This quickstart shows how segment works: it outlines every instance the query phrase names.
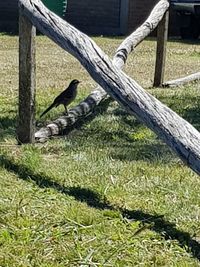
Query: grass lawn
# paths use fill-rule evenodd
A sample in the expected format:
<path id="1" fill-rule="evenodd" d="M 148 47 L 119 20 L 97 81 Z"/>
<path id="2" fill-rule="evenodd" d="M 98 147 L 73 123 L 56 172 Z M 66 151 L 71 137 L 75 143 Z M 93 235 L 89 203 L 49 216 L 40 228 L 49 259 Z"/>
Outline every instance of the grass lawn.
<path id="1" fill-rule="evenodd" d="M 86 122 L 71 131 L 68 135 L 61 138 L 54 138 L 43 144 L 17 146 L 15 132 L 17 111 L 18 69 L 18 37 L 0 35 L 0 195 L 0 267 L 18 267 L 105 266 L 200 266 L 200 177 L 185 166 L 157 136 L 132 116 L 128 115 L 116 102 L 97 108 L 95 118 L 88 117 Z M 40 120 L 39 115 L 51 102 L 58 93 L 74 78 L 80 79 L 79 93 L 74 105 L 82 99 L 94 88 L 95 84 L 78 62 L 46 38 L 39 35 L 37 42 L 37 121 L 39 126 L 55 118 L 63 111 L 63 107 L 55 108 Z M 145 40 L 129 58 L 125 71 L 151 93 L 187 120 L 198 129 L 200 129 L 200 83 L 195 83 L 176 89 L 151 89 L 155 62 L 155 50 L 156 44 L 154 40 Z M 168 44 L 166 79 L 172 79 L 199 71 L 200 67 L 200 45 L 170 40 Z M 93 38 L 111 57 L 122 40 L 118 38 L 99 38 Z"/>

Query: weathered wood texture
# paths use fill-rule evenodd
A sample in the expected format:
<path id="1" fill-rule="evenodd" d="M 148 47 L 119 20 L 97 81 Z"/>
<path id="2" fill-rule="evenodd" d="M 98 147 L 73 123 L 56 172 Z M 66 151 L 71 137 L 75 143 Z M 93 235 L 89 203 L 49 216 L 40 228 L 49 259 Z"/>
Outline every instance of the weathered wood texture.
<path id="1" fill-rule="evenodd" d="M 63 116 L 57 119 L 50 124 L 36 132 L 35 136 L 38 141 L 43 141 L 49 137 L 53 135 L 58 135 L 62 133 L 68 127 L 69 127 L 75 123 L 81 118 L 81 119 L 91 113 L 95 107 L 107 97 L 107 94 L 101 87 L 97 86 L 87 98 L 74 108 L 70 109 L 69 116 Z M 161 0 L 153 9 L 150 15 L 147 19 L 138 29 L 125 39 L 122 43 L 118 48 L 113 59 L 113 64 L 115 64 L 118 68 L 122 68 L 126 62 L 128 56 L 140 42 L 154 30 L 162 18 L 163 15 L 168 8 L 168 2 L 164 0 Z"/>
<path id="2" fill-rule="evenodd" d="M 21 13 L 21 10 L 19 10 L 19 71 L 19 117 L 17 131 L 17 138 L 20 143 L 33 143 L 35 139 L 35 78 L 35 27 L 31 23 L 28 18 Z"/>
<path id="3" fill-rule="evenodd" d="M 64 49 L 76 57 L 85 68 L 94 80 L 126 109 L 130 113 L 136 116 L 139 120 L 143 122 L 151 129 L 171 147 L 183 161 L 200 175 L 200 133 L 190 124 L 179 116 L 169 108 L 163 104 L 154 97 L 148 93 L 138 84 L 134 80 L 130 78 L 117 67 L 112 62 L 104 52 L 87 36 L 83 34 L 73 27 L 45 8 L 39 0 L 19 0 L 23 12 L 39 30 L 48 36 Z"/>
<path id="4" fill-rule="evenodd" d="M 156 60 L 155 70 L 154 81 L 154 86 L 156 87 L 161 86 L 164 80 L 165 65 L 166 57 L 166 51 L 168 35 L 168 31 L 169 15 L 169 11 L 166 11 L 165 16 L 164 14 L 163 18 L 158 26 L 157 35 L 157 41 Z"/>
<path id="5" fill-rule="evenodd" d="M 196 73 L 195 73 L 188 76 L 173 80 L 168 81 L 163 83 L 163 85 L 162 83 L 163 87 L 175 87 L 183 85 L 187 83 L 195 81 L 199 81 L 200 79 L 200 72 Z"/>

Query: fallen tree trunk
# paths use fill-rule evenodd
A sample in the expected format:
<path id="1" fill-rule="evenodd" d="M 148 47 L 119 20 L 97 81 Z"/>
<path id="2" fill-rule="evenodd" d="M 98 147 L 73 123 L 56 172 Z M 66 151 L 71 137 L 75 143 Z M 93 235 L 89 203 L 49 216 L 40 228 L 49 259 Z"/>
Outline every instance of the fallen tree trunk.
<path id="1" fill-rule="evenodd" d="M 62 116 L 46 126 L 38 130 L 35 134 L 35 138 L 39 141 L 39 140 L 43 141 L 51 136 L 62 134 L 64 130 L 77 122 L 81 118 L 85 117 L 92 112 L 95 107 L 99 105 L 102 100 L 106 99 L 108 95 L 99 85 L 98 87 L 94 89 L 88 97 L 75 107 L 69 110 L 69 115 Z M 167 10 L 169 6 L 169 2 L 166 0 L 160 0 L 157 4 L 153 9 L 151 13 L 144 23 L 134 31 L 131 35 L 126 38 L 118 48 L 113 59 L 113 64 L 115 64 L 118 68 L 122 68 L 126 62 L 128 56 L 140 42 L 146 38 L 157 26 L 160 21 L 161 21 L 163 16 Z"/>
<path id="2" fill-rule="evenodd" d="M 162 84 L 164 88 L 165 87 L 175 87 L 183 85 L 190 82 L 200 80 L 200 72 L 196 73 L 195 73 L 188 76 L 173 80 L 168 81 Z"/>
<path id="3" fill-rule="evenodd" d="M 58 44 L 61 47 L 76 57 L 85 68 L 94 80 L 128 111 L 130 113 L 136 116 L 139 120 L 143 122 L 170 146 L 184 162 L 196 172 L 200 175 L 200 133 L 190 124 L 154 97 L 148 93 L 138 84 L 115 66 L 105 53 L 86 35 L 80 32 L 44 7 L 40 0 L 19 0 L 20 7 L 23 12 L 40 31 L 45 34 Z"/>

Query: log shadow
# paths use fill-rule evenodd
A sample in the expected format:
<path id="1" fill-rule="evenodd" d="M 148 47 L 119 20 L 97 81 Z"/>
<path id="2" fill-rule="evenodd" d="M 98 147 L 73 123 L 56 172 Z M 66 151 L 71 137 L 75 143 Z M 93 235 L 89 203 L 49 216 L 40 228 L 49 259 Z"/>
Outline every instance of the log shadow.
<path id="1" fill-rule="evenodd" d="M 185 110 L 184 110 L 183 114 L 183 118 L 187 120 L 189 122 L 199 131 L 200 131 L 200 104 L 195 108 L 189 108 Z"/>
<path id="2" fill-rule="evenodd" d="M 178 114 L 192 125 L 198 130 L 200 130 L 200 95 L 194 96 L 195 95 L 186 94 L 184 97 L 180 95 L 176 95 L 172 97 L 162 96 L 161 95 L 157 96 L 156 96 L 160 101 Z"/>
<path id="3" fill-rule="evenodd" d="M 162 162 L 162 164 L 169 164 L 169 162 L 173 162 L 177 158 L 175 154 L 164 144 L 159 143 L 153 144 L 146 144 L 140 143 L 139 141 L 132 145 L 132 146 L 128 145 L 126 149 L 123 145 L 119 145 L 115 144 L 113 149 L 109 153 L 111 158 L 122 161 L 138 161 L 140 160 L 145 161 L 150 163 L 157 162 Z"/>
<path id="4" fill-rule="evenodd" d="M 106 116 L 115 115 L 119 121 L 120 125 L 120 129 L 110 131 L 106 123 L 106 127 L 100 128 L 90 127 L 89 129 L 85 128 L 82 132 L 75 134 L 70 135 L 71 129 L 68 132 L 68 138 L 76 140 L 79 138 L 83 139 L 85 137 L 90 138 L 90 145 L 95 147 L 98 143 L 98 147 L 105 148 L 109 148 L 108 152 L 111 158 L 124 161 L 142 160 L 146 160 L 150 162 L 160 161 L 168 163 L 176 158 L 175 154 L 162 142 L 155 136 L 155 137 L 148 139 L 145 137 L 141 139 L 134 139 L 133 134 L 139 132 L 141 128 L 144 128 L 144 126 L 141 122 L 130 115 L 124 110 L 122 108 L 118 107 L 113 110 L 106 111 L 109 104 L 109 99 L 105 109 L 100 110 L 102 112 L 97 112 L 97 116 L 94 114 L 90 115 L 93 116 L 87 120 L 87 124 L 95 118 L 100 115 L 106 112 L 105 117 L 106 122 Z M 81 130 L 81 127 L 85 125 L 85 121 L 83 121 L 77 128 L 76 124 L 72 130 Z M 82 141 L 80 145 L 85 145 Z"/>
<path id="5" fill-rule="evenodd" d="M 178 96 L 176 96 L 176 100 L 174 102 L 173 98 L 161 97 L 157 97 L 160 101 L 178 114 L 192 125 L 199 130 L 200 130 L 200 97 L 191 97 L 187 95 L 188 96 L 183 99 L 181 98 L 178 100 Z M 122 110 L 119 106 L 113 113 L 120 117 L 122 123 L 128 127 L 133 127 L 133 129 L 141 126 L 142 124 L 139 120 L 135 119 L 132 115 L 130 115 L 124 110 Z M 191 103 L 195 103 L 195 107 L 191 107 L 187 105 Z M 178 105 L 177 102 L 177 100 L 178 101 Z"/>
<path id="6" fill-rule="evenodd" d="M 197 44 L 196 45 L 200 43 L 200 39 L 195 39 L 189 38 L 191 39 L 187 38 L 189 39 L 183 39 L 180 37 L 178 38 L 170 37 L 168 40 L 169 43 L 181 43 L 193 45 Z"/>
<path id="7" fill-rule="evenodd" d="M 176 229 L 176 225 L 175 224 L 164 219 L 164 215 L 158 215 L 146 213 L 141 210 L 130 210 L 119 207 L 113 205 L 104 197 L 103 197 L 97 192 L 91 189 L 78 187 L 66 187 L 54 181 L 49 177 L 44 174 L 36 173 L 26 166 L 21 164 L 14 163 L 11 159 L 5 156 L 0 156 L 0 166 L 17 175 L 21 179 L 27 181 L 33 180 L 39 188 L 52 188 L 60 193 L 70 196 L 72 196 L 78 201 L 86 203 L 90 207 L 100 210 L 108 209 L 120 212 L 124 218 L 139 221 L 143 224 L 149 223 L 150 225 L 149 229 L 158 233 L 163 236 L 167 240 L 174 240 L 178 241 L 180 247 L 186 250 L 187 252 L 192 254 L 192 256 L 200 261 L 200 243 L 198 242 L 187 232 Z"/>
<path id="8" fill-rule="evenodd" d="M 16 129 L 16 118 L 4 117 L 0 117 L 0 140 L 1 142 L 5 140 L 4 139 L 10 136 L 15 137 Z"/>
<path id="9" fill-rule="evenodd" d="M 84 117 L 84 115 L 81 119 L 81 116 L 78 121 L 73 125 L 69 127 L 63 131 L 63 135 L 69 135 L 71 131 L 76 130 L 80 130 L 83 126 L 88 124 L 93 121 L 97 117 L 102 115 L 105 114 L 109 106 L 112 101 L 112 99 L 110 98 L 108 98 L 104 100 L 97 106 L 95 106 L 95 107 L 87 117 Z"/>

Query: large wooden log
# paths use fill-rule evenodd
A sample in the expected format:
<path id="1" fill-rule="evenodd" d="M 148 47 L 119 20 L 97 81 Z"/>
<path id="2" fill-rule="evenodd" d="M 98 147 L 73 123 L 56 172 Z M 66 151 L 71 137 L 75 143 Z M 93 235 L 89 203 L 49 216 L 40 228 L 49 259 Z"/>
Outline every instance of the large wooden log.
<path id="1" fill-rule="evenodd" d="M 200 133 L 190 124 L 154 97 L 148 93 L 138 84 L 134 80 L 130 78 L 117 67 L 112 62 L 104 52 L 90 38 L 73 27 L 45 8 L 41 1 L 37 0 L 19 0 L 23 12 L 40 31 L 48 36 L 53 40 L 61 47 L 76 57 L 85 68 L 94 80 L 116 100 L 130 113 L 136 116 L 139 120 L 143 122 L 151 129 L 171 147 L 183 161 L 197 173 L 200 174 Z"/>
<path id="2" fill-rule="evenodd" d="M 60 134 L 69 127 L 78 121 L 78 119 L 82 118 L 93 112 L 94 108 L 108 96 L 106 92 L 99 86 L 94 89 L 88 97 L 75 107 L 69 110 L 69 115 L 62 116 L 52 122 L 46 126 L 38 130 L 35 134 L 36 139 L 43 142 L 44 141 L 51 136 Z M 140 42 L 146 38 L 157 26 L 162 19 L 162 18 L 169 6 L 168 0 L 160 0 L 157 4 L 153 9 L 151 13 L 144 23 L 139 27 L 129 36 L 124 40 L 118 48 L 113 59 L 113 64 L 115 64 L 118 68 L 122 68 L 126 62 L 128 56 Z"/>
<path id="3" fill-rule="evenodd" d="M 175 87 L 183 85 L 187 83 L 200 80 L 200 72 L 198 72 L 193 74 L 177 79 L 168 81 L 162 84 L 163 87 Z"/>

